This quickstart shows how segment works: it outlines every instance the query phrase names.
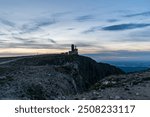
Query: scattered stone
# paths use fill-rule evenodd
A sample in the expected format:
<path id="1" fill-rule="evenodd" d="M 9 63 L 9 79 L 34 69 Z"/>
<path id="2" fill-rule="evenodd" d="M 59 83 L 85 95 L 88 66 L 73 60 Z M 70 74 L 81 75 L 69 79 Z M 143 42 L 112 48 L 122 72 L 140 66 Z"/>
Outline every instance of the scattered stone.
<path id="1" fill-rule="evenodd" d="M 115 83 L 116 85 L 116 81 L 115 81 L 110 82 L 114 85 Z"/>
<path id="2" fill-rule="evenodd" d="M 94 91 L 93 94 L 95 95 L 99 95 L 99 93 Z"/>
<path id="3" fill-rule="evenodd" d="M 118 100 L 122 98 L 119 96 L 115 96 L 115 100 Z"/>
<path id="4" fill-rule="evenodd" d="M 103 97 L 100 95 L 96 97 L 101 98 Z"/>
<path id="5" fill-rule="evenodd" d="M 48 75 L 49 76 L 51 76 L 50 72 Z"/>
<path id="6" fill-rule="evenodd" d="M 65 100 L 67 98 L 64 96 L 62 96 L 62 99 Z"/>
<path id="7" fill-rule="evenodd" d="M 109 99 L 115 99 L 111 96 L 109 96 Z"/>
<path id="8" fill-rule="evenodd" d="M 3 80 L 8 78 L 5 76 L 0 76 L 0 80 Z"/>
<path id="9" fill-rule="evenodd" d="M 104 85 L 108 85 L 109 83 L 109 81 L 105 81 L 101 83 Z"/>
<path id="10" fill-rule="evenodd" d="M 137 91 L 136 96 L 139 96 L 139 93 Z"/>

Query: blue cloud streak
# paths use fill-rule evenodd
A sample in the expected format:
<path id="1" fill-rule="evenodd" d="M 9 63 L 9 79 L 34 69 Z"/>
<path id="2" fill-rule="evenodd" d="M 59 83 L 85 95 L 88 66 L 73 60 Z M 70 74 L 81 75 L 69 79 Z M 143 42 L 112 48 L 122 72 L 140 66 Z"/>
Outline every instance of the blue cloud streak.
<path id="1" fill-rule="evenodd" d="M 137 24 L 131 23 L 129 24 L 122 24 L 109 26 L 103 27 L 102 30 L 109 31 L 119 31 L 132 29 L 143 28 L 149 26 L 150 26 L 150 24 L 143 24 L 145 23 Z"/>

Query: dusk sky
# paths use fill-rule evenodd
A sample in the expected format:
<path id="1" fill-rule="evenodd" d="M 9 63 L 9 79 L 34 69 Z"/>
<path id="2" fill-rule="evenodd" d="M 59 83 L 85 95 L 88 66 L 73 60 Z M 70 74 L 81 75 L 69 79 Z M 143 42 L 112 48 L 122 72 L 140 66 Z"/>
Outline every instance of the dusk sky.
<path id="1" fill-rule="evenodd" d="M 76 44 L 79 50 L 79 54 L 87 55 L 93 58 L 98 61 L 103 60 L 150 60 L 150 0 L 0 0 L 0 55 L 1 57 L 5 56 L 24 55 L 36 54 L 59 53 L 68 51 L 70 48 L 70 44 Z"/>

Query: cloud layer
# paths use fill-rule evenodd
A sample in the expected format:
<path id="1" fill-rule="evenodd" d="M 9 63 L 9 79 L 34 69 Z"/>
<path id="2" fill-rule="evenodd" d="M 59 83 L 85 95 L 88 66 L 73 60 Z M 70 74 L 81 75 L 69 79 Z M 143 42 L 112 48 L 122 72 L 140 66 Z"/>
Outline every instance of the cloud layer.
<path id="1" fill-rule="evenodd" d="M 110 61 L 108 60 L 115 61 L 127 61 L 129 60 L 134 61 L 138 60 L 139 61 L 148 61 L 150 58 L 150 51 L 135 51 L 123 50 L 120 50 L 116 51 L 106 51 L 98 53 L 86 54 L 84 55 L 89 56 L 93 58 L 98 61 Z"/>
<path id="2" fill-rule="evenodd" d="M 90 0 L 75 0 L 77 1 L 69 0 L 62 0 L 64 1 L 56 0 L 48 0 L 44 1 L 38 0 L 28 0 L 20 2 L 17 0 L 9 1 L 11 0 L 5 0 L 4 2 L 0 1 L 0 56 L 3 48 L 13 52 L 13 49 L 21 50 L 21 48 L 26 49 L 30 49 L 34 50 L 39 49 L 49 49 L 50 53 L 54 48 L 61 51 L 70 49 L 70 44 L 75 43 L 79 48 L 80 54 L 88 53 L 92 53 L 94 54 L 98 52 L 97 57 L 99 55 L 109 59 L 115 55 L 119 58 L 124 57 L 130 57 L 128 56 L 122 56 L 131 54 L 135 57 L 139 57 L 135 53 L 136 50 L 141 51 L 139 52 L 144 58 L 144 55 L 148 55 L 146 52 L 150 50 L 150 31 L 150 8 L 147 0 L 141 1 L 133 1 L 129 0 L 125 1 L 115 1 L 111 0 L 106 2 L 106 0 L 96 0 L 94 3 Z M 108 54 L 107 56 L 104 54 Z M 144 54 L 141 54 L 143 52 Z"/>
<path id="3" fill-rule="evenodd" d="M 129 24 L 122 24 L 107 26 L 102 28 L 103 30 L 110 31 L 119 31 L 133 29 L 142 28 L 150 26 L 150 24 L 141 23 L 137 24 L 131 23 Z"/>
<path id="4" fill-rule="evenodd" d="M 79 22 L 83 22 L 88 21 L 94 19 L 94 16 L 92 15 L 83 15 L 78 17 L 74 20 L 77 20 Z"/>
<path id="5" fill-rule="evenodd" d="M 142 16 L 146 16 L 144 17 L 150 16 L 150 11 L 146 11 L 148 12 L 137 13 L 133 14 L 125 15 L 125 17 L 131 17 Z"/>

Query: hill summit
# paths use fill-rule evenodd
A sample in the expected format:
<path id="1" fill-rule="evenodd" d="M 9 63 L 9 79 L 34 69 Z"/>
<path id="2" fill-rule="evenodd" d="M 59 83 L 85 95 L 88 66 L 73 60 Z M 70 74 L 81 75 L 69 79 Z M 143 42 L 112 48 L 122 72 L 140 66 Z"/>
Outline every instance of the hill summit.
<path id="1" fill-rule="evenodd" d="M 124 72 L 118 68 L 114 66 L 108 64 L 102 63 L 98 63 L 90 58 L 88 57 L 82 56 L 75 54 L 68 55 L 62 54 L 53 54 L 49 55 L 40 55 L 14 58 L 6 63 L 3 59 L 4 63 L 0 65 L 0 99 L 63 99 L 63 97 L 70 95 L 74 95 L 86 91 L 93 85 L 100 80 L 107 76 L 114 75 L 123 74 Z"/>

